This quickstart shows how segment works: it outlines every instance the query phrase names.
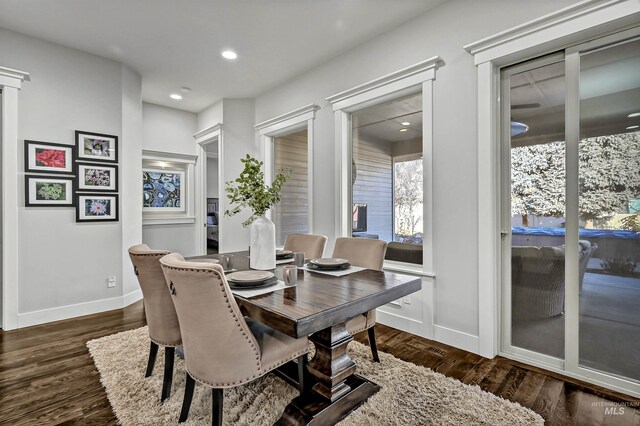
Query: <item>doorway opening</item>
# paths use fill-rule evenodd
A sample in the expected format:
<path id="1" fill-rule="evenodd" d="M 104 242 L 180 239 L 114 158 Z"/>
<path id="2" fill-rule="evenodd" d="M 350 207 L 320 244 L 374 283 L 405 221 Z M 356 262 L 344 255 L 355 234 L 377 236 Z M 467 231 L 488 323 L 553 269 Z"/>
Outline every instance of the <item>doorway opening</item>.
<path id="1" fill-rule="evenodd" d="M 204 192 L 206 196 L 204 203 L 206 207 L 206 221 L 205 226 L 206 254 L 217 254 L 219 251 L 220 205 L 219 200 L 220 195 L 219 192 L 219 144 L 217 139 L 203 146 L 206 156 L 205 175 L 206 175 Z"/>

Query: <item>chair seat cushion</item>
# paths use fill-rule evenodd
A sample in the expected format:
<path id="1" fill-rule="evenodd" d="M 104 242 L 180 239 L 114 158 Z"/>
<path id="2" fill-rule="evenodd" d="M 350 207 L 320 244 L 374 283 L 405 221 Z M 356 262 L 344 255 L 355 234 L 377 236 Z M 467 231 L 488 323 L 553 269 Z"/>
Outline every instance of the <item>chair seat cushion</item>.
<path id="1" fill-rule="evenodd" d="M 263 324 L 250 318 L 245 317 L 246 322 L 255 338 L 261 350 L 261 364 L 263 370 L 270 370 L 308 352 L 308 341 L 307 337 L 296 339 L 286 335 Z"/>
<path id="2" fill-rule="evenodd" d="M 364 314 L 359 315 L 347 321 L 346 326 L 348 332 L 352 335 L 365 330 L 369 329 L 375 325 L 376 317 L 376 310 L 372 310 Z"/>

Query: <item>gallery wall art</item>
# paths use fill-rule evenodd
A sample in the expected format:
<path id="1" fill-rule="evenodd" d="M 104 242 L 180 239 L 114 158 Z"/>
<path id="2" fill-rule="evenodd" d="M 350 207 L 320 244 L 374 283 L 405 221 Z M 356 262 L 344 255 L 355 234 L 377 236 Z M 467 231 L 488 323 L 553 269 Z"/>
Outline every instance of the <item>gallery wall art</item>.
<path id="1" fill-rule="evenodd" d="M 76 135 L 77 161 L 93 161 L 118 163 L 118 136 L 76 130 L 75 135 Z"/>
<path id="2" fill-rule="evenodd" d="M 115 165 L 93 164 L 77 163 L 77 169 L 78 183 L 77 187 L 78 191 L 118 191 L 118 167 Z"/>
<path id="3" fill-rule="evenodd" d="M 42 206 L 51 207 L 70 207 L 74 206 L 73 190 L 74 184 L 74 177 L 68 177 L 30 176 L 25 176 L 25 206 L 30 207 Z"/>
<path id="4" fill-rule="evenodd" d="M 76 193 L 76 222 L 97 222 L 118 221 L 118 194 L 94 194 Z"/>
<path id="5" fill-rule="evenodd" d="M 73 174 L 73 161 L 75 149 L 74 145 L 67 145 L 55 143 L 25 140 L 25 173 L 32 173 L 63 174 Z"/>

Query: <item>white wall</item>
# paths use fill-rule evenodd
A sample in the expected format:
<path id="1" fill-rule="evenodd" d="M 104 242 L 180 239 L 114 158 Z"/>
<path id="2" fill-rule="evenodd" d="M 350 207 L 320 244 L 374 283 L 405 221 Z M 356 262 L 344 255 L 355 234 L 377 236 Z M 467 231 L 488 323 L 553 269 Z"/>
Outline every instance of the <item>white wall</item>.
<path id="1" fill-rule="evenodd" d="M 197 155 L 196 145 L 193 138 L 193 134 L 198 130 L 197 125 L 197 115 L 193 113 L 148 103 L 142 103 L 143 131 L 143 137 L 142 148 L 146 150 L 150 150 L 191 155 Z"/>
<path id="2" fill-rule="evenodd" d="M 0 57 L 3 66 L 25 70 L 31 74 L 31 81 L 24 84 L 19 96 L 19 170 L 23 170 L 23 139 L 30 139 L 68 144 L 74 144 L 74 131 L 78 129 L 120 136 L 119 146 L 121 166 L 126 165 L 126 158 L 134 160 L 140 152 L 135 140 L 141 135 L 139 115 L 135 103 L 139 102 L 141 90 L 139 75 L 116 62 L 16 33 L 0 29 Z M 123 233 L 129 230 L 128 220 L 135 215 L 129 194 L 121 193 L 120 221 L 105 223 L 75 223 L 75 208 L 24 208 L 24 177 L 22 173 L 15 179 L 21 193 L 18 224 L 19 246 L 16 255 L 19 269 L 18 292 L 18 325 L 25 325 L 58 319 L 90 310 L 97 311 L 121 306 L 123 293 Z M 131 178 L 121 169 L 120 187 L 131 184 Z M 114 288 L 107 288 L 107 276 L 115 276 L 118 282 Z M 137 288 L 128 279 L 126 287 L 128 292 Z M 79 303 L 85 308 L 68 307 Z"/>
<path id="3" fill-rule="evenodd" d="M 218 177 L 218 158 L 207 158 L 207 198 L 219 198 Z"/>
<path id="4" fill-rule="evenodd" d="M 211 126 L 215 125 L 219 123 L 223 123 L 223 100 L 221 100 L 201 111 L 197 116 L 197 130 L 203 130 Z"/>
<path id="5" fill-rule="evenodd" d="M 425 306 L 423 313 L 435 312 L 436 337 L 459 346 L 470 342 L 467 348 L 473 349 L 473 341 L 478 333 L 478 302 L 477 201 L 476 72 L 472 57 L 462 48 L 466 44 L 567 6 L 576 1 L 560 0 L 539 0 L 535 2 L 475 1 L 447 1 L 408 23 L 323 64 L 287 84 L 268 91 L 256 99 L 256 122 L 261 122 L 308 104 L 316 103 L 322 108 L 316 113 L 314 155 L 314 231 L 331 237 L 327 247 L 330 253 L 335 233 L 335 178 L 338 168 L 334 160 L 334 117 L 326 97 L 437 55 L 442 57 L 446 65 L 437 71 L 434 87 L 434 213 L 435 250 L 434 257 L 436 278 L 433 291 L 432 306 Z"/>
<path id="6" fill-rule="evenodd" d="M 170 153 L 197 155 L 197 146 L 192 136 L 197 131 L 197 116 L 193 113 L 148 103 L 142 103 L 142 126 L 143 130 L 142 149 Z M 198 223 L 185 224 L 147 225 L 142 226 L 142 241 L 154 249 L 164 249 L 179 252 L 186 256 L 201 255 L 202 248 L 198 246 L 198 232 L 204 232 L 204 227 Z M 139 198 L 142 200 L 142 193 Z"/>

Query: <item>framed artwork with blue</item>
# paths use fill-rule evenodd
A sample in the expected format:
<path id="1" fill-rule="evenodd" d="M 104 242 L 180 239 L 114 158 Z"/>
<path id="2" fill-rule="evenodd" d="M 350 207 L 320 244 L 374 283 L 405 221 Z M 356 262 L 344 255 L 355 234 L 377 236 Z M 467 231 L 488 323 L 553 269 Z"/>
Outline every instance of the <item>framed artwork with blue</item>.
<path id="1" fill-rule="evenodd" d="M 185 212 L 185 172 L 181 170 L 172 170 L 147 169 L 143 169 L 143 211 L 170 212 Z"/>

